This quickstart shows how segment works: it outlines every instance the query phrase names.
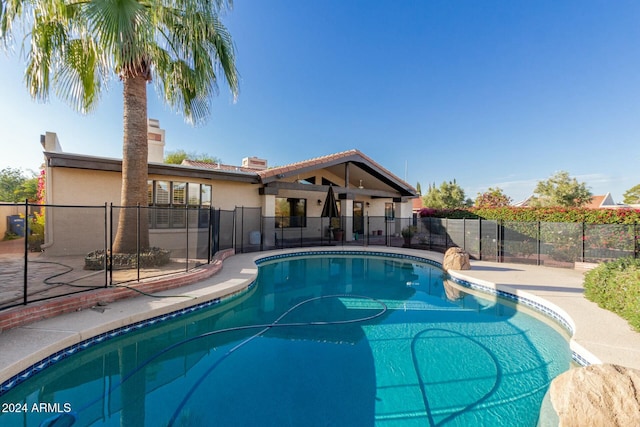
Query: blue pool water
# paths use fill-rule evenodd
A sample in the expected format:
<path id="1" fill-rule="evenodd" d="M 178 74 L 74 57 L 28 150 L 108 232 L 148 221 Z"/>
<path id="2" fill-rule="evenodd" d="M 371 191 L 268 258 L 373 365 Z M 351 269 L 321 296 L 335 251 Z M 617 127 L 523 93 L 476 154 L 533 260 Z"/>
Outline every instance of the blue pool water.
<path id="1" fill-rule="evenodd" d="M 425 263 L 396 258 L 339 255 L 284 258 L 260 263 L 258 281 L 245 293 L 219 305 L 120 336 L 66 358 L 0 396 L 0 426 L 36 426 L 60 412 L 66 415 L 55 422 L 74 421 L 73 426 L 410 426 L 537 425 L 540 405 L 552 379 L 569 368 L 571 357 L 566 335 L 558 328 L 527 315 L 510 304 L 471 295 L 468 290 L 443 280 L 442 271 Z"/>

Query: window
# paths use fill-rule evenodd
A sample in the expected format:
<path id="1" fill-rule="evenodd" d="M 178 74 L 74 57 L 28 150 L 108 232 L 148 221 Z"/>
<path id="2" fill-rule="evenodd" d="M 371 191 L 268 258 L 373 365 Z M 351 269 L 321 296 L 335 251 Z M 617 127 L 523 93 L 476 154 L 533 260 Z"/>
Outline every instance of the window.
<path id="1" fill-rule="evenodd" d="M 200 184 L 193 183 L 189 183 L 188 186 L 188 205 L 191 207 L 199 207 L 200 205 Z"/>
<path id="2" fill-rule="evenodd" d="M 184 228 L 187 224 L 187 218 L 189 218 L 189 226 L 208 227 L 208 221 L 202 221 L 200 217 L 208 219 L 208 211 L 212 203 L 212 185 L 182 182 L 175 182 L 160 180 L 158 181 L 148 181 L 149 223 L 151 228 Z M 186 208 L 195 209 L 190 213 Z M 207 212 L 201 212 L 203 207 Z"/>
<path id="3" fill-rule="evenodd" d="M 173 188 L 172 205 L 177 206 L 182 206 L 186 204 L 186 183 L 182 182 L 173 182 Z"/>
<path id="4" fill-rule="evenodd" d="M 395 218 L 395 216 L 394 203 L 385 203 L 385 219 L 388 220 L 394 220 Z"/>
<path id="5" fill-rule="evenodd" d="M 171 227 L 170 212 L 168 208 L 170 205 L 170 181 L 156 181 L 155 186 L 154 203 L 155 209 L 151 209 L 154 211 L 155 218 L 154 224 L 156 228 L 167 228 Z"/>
<path id="6" fill-rule="evenodd" d="M 160 206 L 168 206 L 170 203 L 170 186 L 169 188 L 170 183 L 167 181 L 156 181 L 155 196 L 154 204 Z"/>
<path id="7" fill-rule="evenodd" d="M 279 224 L 280 227 L 306 227 L 306 199 L 294 198 L 276 198 L 276 220 Z"/>
<path id="8" fill-rule="evenodd" d="M 204 184 L 200 187 L 202 187 L 201 194 L 201 206 L 204 207 L 210 207 L 212 203 L 212 186 L 210 185 L 204 185 Z"/>
<path id="9" fill-rule="evenodd" d="M 171 226 L 175 228 L 180 228 L 185 227 L 186 223 L 186 192 L 187 184 L 183 182 L 172 182 L 172 207 L 182 209 L 171 209 Z"/>

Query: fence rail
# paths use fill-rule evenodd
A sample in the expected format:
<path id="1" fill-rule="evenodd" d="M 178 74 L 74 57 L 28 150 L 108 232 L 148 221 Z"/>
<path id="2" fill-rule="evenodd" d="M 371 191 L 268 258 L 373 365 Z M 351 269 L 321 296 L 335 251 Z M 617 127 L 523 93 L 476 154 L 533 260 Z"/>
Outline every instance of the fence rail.
<path id="1" fill-rule="evenodd" d="M 99 288 L 127 285 L 142 279 L 188 271 L 200 265 L 210 263 L 214 254 L 220 250 L 233 249 L 238 253 L 312 246 L 389 246 L 441 251 L 453 246 L 462 247 L 474 259 L 573 268 L 576 262 L 597 263 L 623 257 L 638 257 L 640 252 L 639 224 L 587 224 L 534 222 L 528 223 L 505 222 L 477 219 L 395 218 L 371 216 L 334 218 L 314 217 L 266 217 L 259 208 L 238 207 L 234 209 L 146 207 L 36 205 L 27 203 L 21 204 L 0 204 L 0 212 L 7 212 L 0 221 L 7 221 L 5 240 L 0 242 L 0 310 L 16 306 Z M 136 253 L 121 257 L 111 253 L 118 219 L 125 210 L 135 211 L 139 230 L 148 226 L 150 246 L 159 249 L 137 248 Z M 155 258 L 166 258 L 162 264 L 146 261 Z M 403 231 L 412 230 L 411 236 L 403 237 Z"/>

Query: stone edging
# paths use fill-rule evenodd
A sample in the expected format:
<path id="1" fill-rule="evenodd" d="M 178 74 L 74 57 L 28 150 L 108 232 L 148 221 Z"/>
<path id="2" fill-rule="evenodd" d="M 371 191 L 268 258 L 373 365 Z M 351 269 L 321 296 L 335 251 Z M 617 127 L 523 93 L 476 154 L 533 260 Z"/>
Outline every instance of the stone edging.
<path id="1" fill-rule="evenodd" d="M 90 308 L 102 303 L 109 303 L 122 299 L 140 295 L 138 291 L 146 293 L 155 293 L 188 285 L 207 279 L 221 270 L 223 261 L 234 253 L 233 249 L 217 252 L 212 263 L 198 267 L 186 273 L 178 273 L 154 278 L 144 279 L 131 285 L 135 290 L 120 286 L 101 288 L 82 293 L 54 298 L 45 301 L 35 302 L 24 306 L 14 307 L 0 312 L 0 332 L 13 328 L 57 316 L 62 314 Z"/>

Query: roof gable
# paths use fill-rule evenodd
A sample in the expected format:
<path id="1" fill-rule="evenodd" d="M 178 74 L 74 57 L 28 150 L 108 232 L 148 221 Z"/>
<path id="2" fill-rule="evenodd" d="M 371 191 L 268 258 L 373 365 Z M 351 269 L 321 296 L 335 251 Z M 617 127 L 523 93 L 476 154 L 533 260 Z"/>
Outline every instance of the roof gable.
<path id="1" fill-rule="evenodd" d="M 405 196 L 416 197 L 416 192 L 414 188 L 363 153 L 356 149 L 353 149 L 341 152 L 318 157 L 294 163 L 257 172 L 263 183 L 268 184 L 268 183 L 296 176 L 317 170 L 330 168 L 349 163 L 354 164 L 366 174 L 370 175 L 383 182 L 401 193 Z"/>

